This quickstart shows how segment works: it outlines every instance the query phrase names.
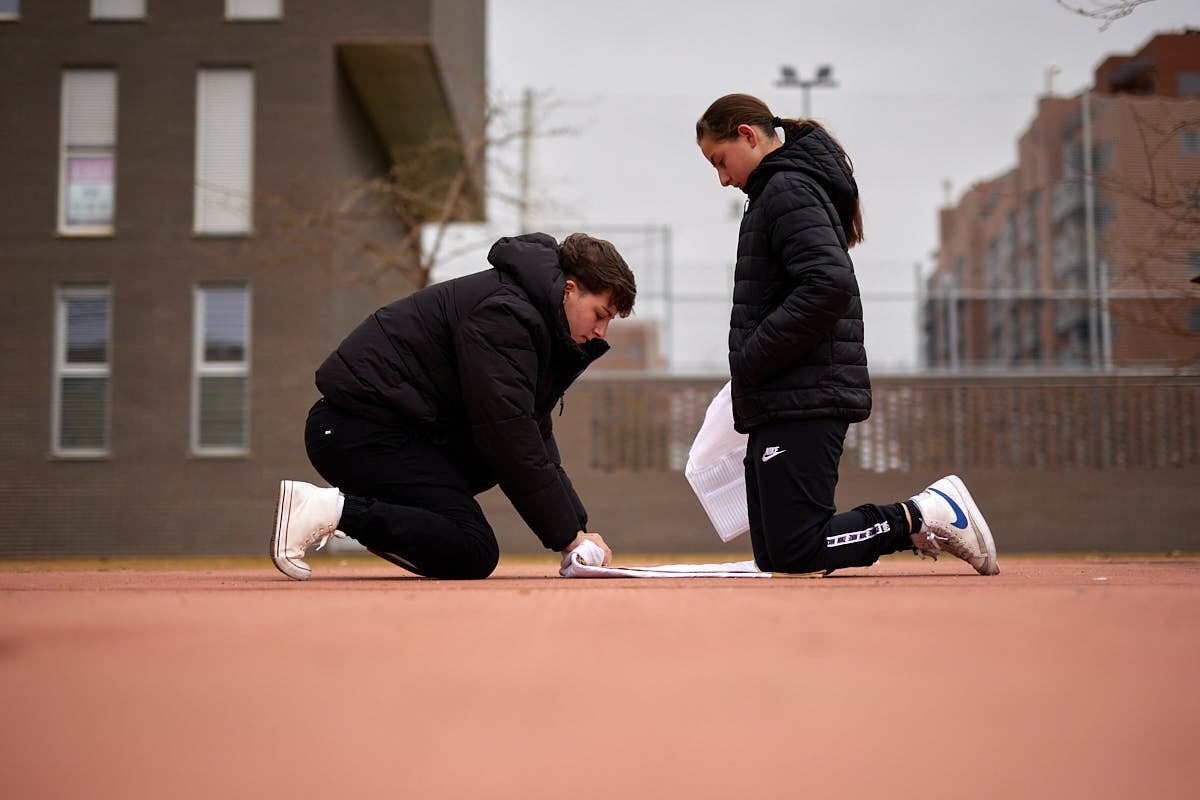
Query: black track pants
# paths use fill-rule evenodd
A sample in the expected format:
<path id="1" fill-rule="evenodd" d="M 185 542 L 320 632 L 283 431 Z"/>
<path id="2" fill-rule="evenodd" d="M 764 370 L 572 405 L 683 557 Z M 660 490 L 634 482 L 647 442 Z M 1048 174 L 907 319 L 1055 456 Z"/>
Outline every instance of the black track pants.
<path id="1" fill-rule="evenodd" d="M 500 559 L 497 540 L 474 496 L 472 480 L 466 469 L 470 457 L 438 444 L 409 429 L 384 425 L 346 413 L 321 399 L 310 409 L 304 438 L 309 459 L 320 475 L 346 497 L 338 529 L 370 549 L 390 553 L 402 559 L 415 573 L 429 577 L 467 579 L 488 577 Z"/>
<path id="2" fill-rule="evenodd" d="M 839 464 L 849 423 L 833 419 L 814 419 L 770 423 L 750 431 L 745 467 L 751 541 L 756 564 L 761 570 L 788 573 L 806 573 L 873 564 L 880 556 L 912 547 L 903 505 L 863 505 L 838 515 L 834 503 Z"/>

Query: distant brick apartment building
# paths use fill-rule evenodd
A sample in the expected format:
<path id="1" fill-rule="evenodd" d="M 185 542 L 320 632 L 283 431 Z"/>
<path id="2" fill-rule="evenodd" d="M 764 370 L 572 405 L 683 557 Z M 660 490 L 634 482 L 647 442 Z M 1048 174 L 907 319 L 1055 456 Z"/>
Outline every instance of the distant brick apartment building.
<path id="1" fill-rule="evenodd" d="M 53 553 L 256 552 L 264 548 L 280 477 L 315 478 L 303 451 L 303 419 L 315 395 L 312 371 L 346 331 L 372 309 L 412 288 L 403 276 L 372 272 L 365 236 L 379 248 L 404 242 L 405 226 L 354 201 L 371 180 L 385 180 L 428 138 L 438 135 L 455 145 L 482 140 L 485 113 L 484 0 L 36 0 L 0 0 L 0 156 L 5 189 L 0 195 L 0 289 L 3 337 L 0 353 L 0 475 L 0 553 L 7 557 Z M 430 182 L 463 168 L 462 147 L 420 160 Z M 467 168 L 463 219 L 477 219 L 482 207 L 482 171 Z"/>
<path id="2" fill-rule="evenodd" d="M 1094 88 L 1075 97 L 1041 96 L 1034 120 L 1018 140 L 1018 165 L 999 177 L 976 184 L 954 206 L 942 209 L 936 270 L 928 280 L 923 312 L 925 362 L 936 369 L 1049 367 L 1075 369 L 1200 367 L 1200 291 L 1192 280 L 1200 274 L 1200 30 L 1158 34 L 1133 55 L 1110 55 L 1095 69 Z"/>

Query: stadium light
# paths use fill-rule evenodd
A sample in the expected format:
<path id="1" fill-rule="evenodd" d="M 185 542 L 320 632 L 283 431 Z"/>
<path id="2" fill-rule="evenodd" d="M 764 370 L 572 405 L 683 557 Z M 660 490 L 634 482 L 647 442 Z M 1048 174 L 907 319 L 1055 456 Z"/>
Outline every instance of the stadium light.
<path id="1" fill-rule="evenodd" d="M 805 120 L 811 117 L 810 102 L 810 91 L 814 87 L 836 88 L 837 84 L 833 78 L 833 69 L 831 65 L 826 64 L 817 66 L 814 78 L 803 79 L 792 65 L 782 65 L 780 69 L 780 77 L 775 86 L 787 88 L 802 88 L 802 115 Z"/>

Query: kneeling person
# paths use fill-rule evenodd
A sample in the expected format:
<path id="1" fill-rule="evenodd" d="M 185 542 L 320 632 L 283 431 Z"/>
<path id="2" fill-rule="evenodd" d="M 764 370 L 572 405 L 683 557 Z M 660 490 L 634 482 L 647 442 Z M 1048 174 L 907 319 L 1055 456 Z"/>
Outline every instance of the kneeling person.
<path id="1" fill-rule="evenodd" d="M 357 327 L 318 368 L 315 382 L 322 396 L 309 411 L 305 433 L 306 451 L 315 470 L 336 489 L 282 480 L 270 550 L 275 567 L 291 578 L 305 581 L 312 573 L 303 555 L 335 534 L 350 536 L 375 554 L 421 576 L 454 579 L 486 578 L 500 559 L 497 539 L 474 496 L 497 484 L 548 550 L 569 551 L 589 539 L 603 548 L 608 564 L 612 553 L 599 534 L 587 532 L 587 513 L 563 468 L 552 430 L 552 412 L 573 380 L 609 348 L 604 339 L 611 319 L 630 315 L 636 295 L 635 277 L 611 243 L 576 232 L 559 243 L 545 233 L 499 239 L 488 254 L 492 269 L 427 287 L 377 310 Z"/>

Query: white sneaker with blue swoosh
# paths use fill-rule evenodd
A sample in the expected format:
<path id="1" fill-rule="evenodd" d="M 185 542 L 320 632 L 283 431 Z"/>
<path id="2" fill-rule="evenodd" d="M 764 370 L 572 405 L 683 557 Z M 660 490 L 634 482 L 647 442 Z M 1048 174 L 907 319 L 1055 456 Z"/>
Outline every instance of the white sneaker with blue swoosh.
<path id="1" fill-rule="evenodd" d="M 920 531 L 911 535 L 916 554 L 935 558 L 944 551 L 971 564 L 979 574 L 994 575 L 999 573 L 995 545 L 986 521 L 960 478 L 951 475 L 939 479 L 922 492 L 911 498 L 921 512 L 923 523 Z"/>

